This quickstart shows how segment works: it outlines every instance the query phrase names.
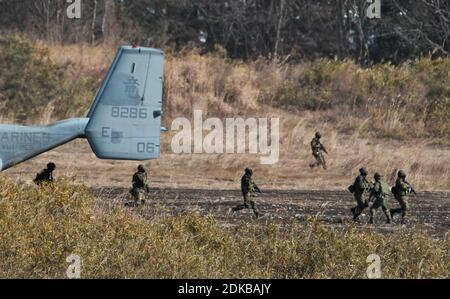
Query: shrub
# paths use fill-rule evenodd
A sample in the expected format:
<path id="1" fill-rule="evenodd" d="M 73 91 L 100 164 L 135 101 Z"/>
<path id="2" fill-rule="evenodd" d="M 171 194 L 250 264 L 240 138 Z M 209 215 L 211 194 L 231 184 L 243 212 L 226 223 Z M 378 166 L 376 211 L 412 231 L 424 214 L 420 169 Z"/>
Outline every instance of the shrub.
<path id="1" fill-rule="evenodd" d="M 34 46 L 30 41 L 19 35 L 11 35 L 0 38 L 0 92 L 1 114 L 20 122 L 40 122 L 42 117 L 53 118 L 60 118 L 76 116 L 86 112 L 100 84 L 104 71 L 91 73 L 85 72 L 71 62 L 60 65 L 53 62 L 50 58 L 48 48 Z"/>
<path id="2" fill-rule="evenodd" d="M 292 69 L 299 68 L 304 69 L 299 77 L 288 77 L 273 86 L 263 88 L 258 102 L 289 110 L 331 110 L 338 116 L 337 120 L 347 117 L 349 112 L 363 120 L 369 115 L 369 121 L 362 132 L 377 137 L 386 137 L 398 139 L 417 138 L 428 136 L 437 137 L 446 137 L 450 135 L 449 125 L 450 121 L 448 102 L 450 97 L 450 89 L 447 83 L 450 79 L 450 59 L 443 59 L 433 60 L 429 58 L 422 58 L 401 66 L 394 66 L 388 63 L 381 63 L 366 69 L 361 68 L 351 61 L 340 61 L 324 59 L 320 59 L 303 65 L 288 66 Z"/>
<path id="3" fill-rule="evenodd" d="M 64 72 L 63 68 L 55 65 L 50 61 L 47 50 L 34 48 L 30 42 L 18 35 L 13 35 L 0 39 L 0 100 L 3 104 L 2 114 L 12 114 L 22 121 L 28 118 L 29 115 L 35 115 L 41 113 L 46 106 L 53 98 L 57 97 L 60 87 L 62 83 L 61 78 Z"/>

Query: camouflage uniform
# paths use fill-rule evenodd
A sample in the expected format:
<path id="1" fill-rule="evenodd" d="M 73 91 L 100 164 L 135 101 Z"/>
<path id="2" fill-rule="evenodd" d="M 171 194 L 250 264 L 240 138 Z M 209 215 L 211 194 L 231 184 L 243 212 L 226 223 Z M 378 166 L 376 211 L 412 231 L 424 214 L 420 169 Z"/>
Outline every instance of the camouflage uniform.
<path id="1" fill-rule="evenodd" d="M 261 192 L 259 188 L 254 182 L 252 178 L 252 173 L 253 173 L 251 169 L 247 168 L 244 175 L 242 176 L 241 181 L 241 190 L 243 195 L 244 201 L 245 202 L 231 209 L 233 213 L 240 210 L 248 208 L 248 209 L 252 209 L 256 217 L 258 218 L 260 214 L 253 199 L 255 195 L 255 191 Z"/>
<path id="2" fill-rule="evenodd" d="M 311 168 L 322 165 L 323 169 L 327 169 L 326 162 L 324 156 L 322 152 L 324 151 L 326 152 L 325 148 L 324 147 L 320 142 L 321 134 L 317 132 L 315 136 L 312 140 L 310 144 L 311 146 L 312 154 L 316 160 L 317 161 L 311 164 L 310 165 Z"/>
<path id="3" fill-rule="evenodd" d="M 369 187 L 370 183 L 366 180 L 367 172 L 365 168 L 361 168 L 360 171 L 360 175 L 357 176 L 353 184 L 354 192 L 353 190 L 354 197 L 357 203 L 357 206 L 351 209 L 353 216 L 353 220 L 356 220 L 363 211 L 364 209 L 368 207 L 368 202 L 364 194 L 365 190 Z"/>
<path id="4" fill-rule="evenodd" d="M 51 162 L 47 164 L 47 168 L 43 170 L 39 173 L 36 176 L 34 180 L 33 180 L 35 184 L 40 185 L 43 183 L 52 183 L 54 180 L 53 175 L 53 171 L 54 171 L 56 167 L 54 163 Z"/>
<path id="5" fill-rule="evenodd" d="M 402 224 L 404 222 L 409 205 L 408 204 L 408 194 L 411 186 L 406 181 L 406 175 L 403 171 L 399 171 L 395 186 L 394 187 L 394 195 L 395 199 L 399 202 L 400 206 L 400 208 L 390 210 L 391 217 L 393 218 L 394 214 L 401 213 L 402 220 Z"/>
<path id="6" fill-rule="evenodd" d="M 145 169 L 142 164 L 138 166 L 138 171 L 133 175 L 132 182 L 132 187 L 130 190 L 130 192 L 133 198 L 135 204 L 145 203 L 144 202 L 145 192 L 149 190 L 149 187 L 147 181 L 147 174 Z"/>
<path id="7" fill-rule="evenodd" d="M 391 222 L 390 214 L 386 204 L 386 198 L 390 188 L 388 184 L 381 179 L 383 177 L 377 173 L 375 175 L 375 182 L 371 191 L 370 198 L 374 197 L 375 199 L 369 210 L 370 212 L 370 216 L 369 223 L 373 224 L 373 222 L 376 210 L 381 207 L 387 219 L 387 223 Z"/>

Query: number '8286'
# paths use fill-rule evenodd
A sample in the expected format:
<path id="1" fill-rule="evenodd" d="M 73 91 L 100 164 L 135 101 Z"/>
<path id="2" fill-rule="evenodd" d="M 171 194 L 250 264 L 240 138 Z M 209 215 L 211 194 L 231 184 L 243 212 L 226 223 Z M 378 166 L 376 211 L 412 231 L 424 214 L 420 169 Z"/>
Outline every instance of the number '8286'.
<path id="1" fill-rule="evenodd" d="M 147 108 L 127 107 L 121 107 L 113 106 L 111 112 L 111 116 L 114 118 L 138 119 L 147 119 L 148 117 L 148 112 Z"/>

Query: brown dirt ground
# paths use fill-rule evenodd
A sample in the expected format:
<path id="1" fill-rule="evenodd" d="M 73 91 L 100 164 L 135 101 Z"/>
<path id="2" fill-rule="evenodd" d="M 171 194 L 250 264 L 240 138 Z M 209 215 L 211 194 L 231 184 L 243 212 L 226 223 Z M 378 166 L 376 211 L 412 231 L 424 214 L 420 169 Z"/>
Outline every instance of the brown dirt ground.
<path id="1" fill-rule="evenodd" d="M 340 227 L 351 220 L 349 208 L 355 205 L 350 194 L 344 191 L 284 190 L 264 190 L 262 194 L 257 194 L 257 205 L 260 211 L 266 214 L 257 221 L 264 223 L 269 220 L 284 225 L 288 225 L 293 221 L 303 221 L 311 216 L 317 216 L 322 223 L 336 227 Z M 204 215 L 213 215 L 222 224 L 227 226 L 249 221 L 254 221 L 253 212 L 249 209 L 230 214 L 228 209 L 242 202 L 242 196 L 238 190 L 218 190 L 196 189 L 166 188 L 152 188 L 146 197 L 146 205 L 130 208 L 134 212 L 146 217 L 151 217 L 156 211 L 171 214 L 189 212 Z M 374 228 L 383 232 L 393 232 L 397 230 L 415 226 L 419 226 L 434 234 L 442 235 L 448 233 L 450 226 L 450 192 L 419 192 L 417 196 L 411 196 L 409 200 L 410 204 L 410 210 L 407 225 L 399 225 L 400 218 L 395 218 L 394 224 L 385 224 L 385 218 L 380 208 L 375 219 L 375 225 L 365 225 L 368 220 L 368 209 L 363 213 L 358 222 L 361 227 Z M 93 194 L 104 203 L 113 204 L 123 204 L 128 198 L 128 188 L 92 188 Z M 393 197 L 389 195 L 388 204 L 391 209 L 399 205 Z"/>
<path id="2" fill-rule="evenodd" d="M 242 197 L 239 191 L 239 184 L 246 158 L 229 155 L 180 155 L 163 153 L 160 159 L 149 161 L 145 163 L 150 170 L 150 180 L 152 188 L 146 206 L 132 210 L 148 218 L 157 210 L 172 214 L 184 212 L 196 212 L 204 215 L 213 214 L 222 225 L 233 225 L 247 221 L 253 221 L 251 210 L 245 210 L 227 216 L 228 209 L 242 201 Z M 354 171 L 339 175 L 337 167 L 326 172 L 322 170 L 309 170 L 308 161 L 297 161 L 294 156 L 280 160 L 281 165 L 263 167 L 256 166 L 255 179 L 264 193 L 258 195 L 257 202 L 259 209 L 267 214 L 258 221 L 263 223 L 270 220 L 286 225 L 293 221 L 304 221 L 307 217 L 316 216 L 325 224 L 340 227 L 351 219 L 350 208 L 356 204 L 346 189 L 353 179 Z M 99 160 L 94 156 L 85 140 L 77 140 L 3 172 L 2 175 L 31 184 L 34 176 L 49 160 L 57 163 L 56 177 L 63 176 L 73 177 L 74 182 L 85 184 L 91 188 L 101 204 L 114 205 L 123 204 L 123 200 L 127 198 L 131 177 L 138 162 Z M 384 225 L 384 214 L 379 209 L 376 219 L 377 226 L 366 225 L 368 218 L 368 210 L 363 214 L 359 223 L 360 227 L 376 228 L 384 233 L 419 225 L 431 233 L 446 234 L 450 227 L 450 190 L 423 191 L 415 185 L 419 195 L 410 197 L 410 212 L 409 223 L 405 226 L 399 225 L 399 218 L 391 225 Z M 393 197 L 389 197 L 388 204 L 391 208 L 399 206 Z M 292 164 L 292 169 L 284 171 L 283 167 L 288 167 Z M 252 158 L 255 165 L 258 158 Z"/>

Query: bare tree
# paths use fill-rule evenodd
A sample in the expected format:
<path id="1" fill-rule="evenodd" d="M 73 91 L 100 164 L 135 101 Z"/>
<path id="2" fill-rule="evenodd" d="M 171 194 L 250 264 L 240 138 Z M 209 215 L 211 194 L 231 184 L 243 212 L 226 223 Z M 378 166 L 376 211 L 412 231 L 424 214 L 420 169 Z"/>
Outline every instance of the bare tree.
<path id="1" fill-rule="evenodd" d="M 98 1 L 96 0 L 94 0 L 93 14 L 92 18 L 91 29 L 91 44 L 94 45 L 95 43 L 96 37 L 95 33 L 95 29 L 97 14 L 97 9 Z"/>

